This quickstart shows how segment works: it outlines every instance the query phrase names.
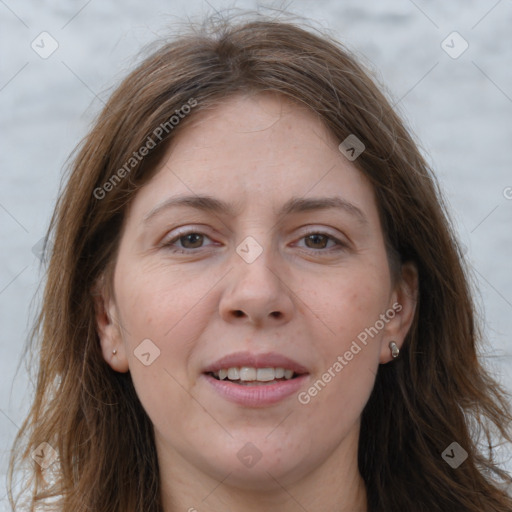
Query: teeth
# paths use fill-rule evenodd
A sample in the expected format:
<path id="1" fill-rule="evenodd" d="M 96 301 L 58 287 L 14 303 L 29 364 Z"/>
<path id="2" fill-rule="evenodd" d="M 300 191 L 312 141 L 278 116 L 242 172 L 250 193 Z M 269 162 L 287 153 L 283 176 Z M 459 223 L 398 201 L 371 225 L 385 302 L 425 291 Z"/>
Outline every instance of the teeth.
<path id="1" fill-rule="evenodd" d="M 271 381 L 275 379 L 275 372 L 274 368 L 261 368 L 257 370 L 257 375 L 256 380 L 265 382 L 267 381 Z"/>
<path id="2" fill-rule="evenodd" d="M 231 367 L 233 368 L 221 369 L 217 372 L 212 372 L 214 376 L 222 380 L 228 379 L 229 380 L 254 381 L 267 382 L 277 379 L 283 379 L 290 380 L 294 374 L 293 370 L 281 368 L 282 367 L 274 368 L 258 368 L 258 369 L 251 367 Z"/>
<path id="3" fill-rule="evenodd" d="M 276 368 L 275 371 L 275 378 L 283 378 L 285 375 L 285 370 L 282 368 Z"/>
<path id="4" fill-rule="evenodd" d="M 237 368 L 230 368 L 229 367 L 227 377 L 228 375 L 229 380 L 239 380 L 240 376 L 239 375 L 239 369 Z"/>
<path id="5" fill-rule="evenodd" d="M 255 368 L 247 367 L 241 367 L 239 372 L 240 376 L 240 380 L 245 381 L 251 381 L 256 380 L 257 377 L 257 373 L 259 373 L 259 369 L 258 372 Z"/>

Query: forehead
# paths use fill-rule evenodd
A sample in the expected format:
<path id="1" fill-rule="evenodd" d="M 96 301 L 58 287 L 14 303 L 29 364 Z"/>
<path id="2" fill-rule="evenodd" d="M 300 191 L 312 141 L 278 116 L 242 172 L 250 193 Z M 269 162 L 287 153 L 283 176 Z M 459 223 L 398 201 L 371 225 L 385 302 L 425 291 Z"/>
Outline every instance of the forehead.
<path id="1" fill-rule="evenodd" d="M 201 113 L 193 122 L 177 135 L 168 151 L 170 163 L 174 166 L 191 161 L 199 165 L 204 163 L 208 169 L 219 172 L 223 169 L 231 170 L 225 174 L 242 176 L 246 179 L 252 176 L 257 181 L 270 178 L 269 174 L 279 177 L 293 172 L 293 166 L 313 167 L 323 163 L 328 159 L 333 163 L 333 155 L 325 151 L 336 144 L 333 135 L 328 131 L 318 117 L 308 109 L 280 95 L 268 93 L 257 93 L 232 96 L 211 110 Z M 214 154 L 219 160 L 212 160 Z"/>
<path id="2" fill-rule="evenodd" d="M 365 206 L 369 217 L 376 213 L 372 187 L 360 171 L 338 151 L 338 141 L 313 112 L 279 95 L 264 93 L 233 96 L 210 110 L 197 113 L 195 119 L 178 131 L 163 160 L 162 167 L 148 184 L 138 193 L 133 208 L 140 215 L 145 215 L 151 206 L 177 194 L 214 196 L 238 206 L 238 212 L 244 208 L 265 208 L 265 212 L 275 212 L 292 197 L 314 197 L 339 195 Z"/>

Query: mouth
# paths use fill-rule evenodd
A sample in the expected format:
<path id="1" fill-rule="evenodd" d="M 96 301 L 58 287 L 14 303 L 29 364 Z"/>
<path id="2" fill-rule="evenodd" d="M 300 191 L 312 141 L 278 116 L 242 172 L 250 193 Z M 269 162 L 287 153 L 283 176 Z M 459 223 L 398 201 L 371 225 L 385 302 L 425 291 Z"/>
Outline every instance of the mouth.
<path id="1" fill-rule="evenodd" d="M 281 367 L 267 367 L 263 368 L 249 367 L 231 367 L 229 368 L 223 368 L 216 371 L 206 372 L 206 374 L 219 381 L 227 381 L 244 386 L 257 386 L 274 384 L 278 382 L 288 381 L 296 378 L 302 375 L 290 369 Z"/>
<path id="2" fill-rule="evenodd" d="M 202 375 L 216 395 L 235 404 L 247 407 L 262 407 L 275 404 L 298 392 L 300 388 L 306 384 L 310 375 L 308 369 L 295 361 L 278 353 L 252 354 L 248 352 L 241 352 L 225 356 L 209 366 L 203 369 Z"/>

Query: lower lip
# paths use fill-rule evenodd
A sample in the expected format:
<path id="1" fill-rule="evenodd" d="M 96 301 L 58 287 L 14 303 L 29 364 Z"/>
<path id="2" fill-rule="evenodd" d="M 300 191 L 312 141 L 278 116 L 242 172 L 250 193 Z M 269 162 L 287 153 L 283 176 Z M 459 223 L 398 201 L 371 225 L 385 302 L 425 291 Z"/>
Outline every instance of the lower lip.
<path id="1" fill-rule="evenodd" d="M 293 394 L 297 392 L 307 379 L 307 374 L 288 380 L 276 382 L 272 384 L 258 385 L 241 385 L 225 380 L 218 380 L 207 374 L 202 375 L 218 393 L 226 399 L 237 404 L 249 407 L 261 407 L 277 403 Z"/>

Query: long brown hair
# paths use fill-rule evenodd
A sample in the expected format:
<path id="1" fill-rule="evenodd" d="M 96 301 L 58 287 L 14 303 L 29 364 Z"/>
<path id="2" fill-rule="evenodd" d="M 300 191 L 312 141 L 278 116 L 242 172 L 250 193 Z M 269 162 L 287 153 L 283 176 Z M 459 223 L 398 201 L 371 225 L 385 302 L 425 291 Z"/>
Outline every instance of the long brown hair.
<path id="1" fill-rule="evenodd" d="M 153 512 L 161 511 L 158 467 L 151 423 L 136 395 L 129 373 L 115 373 L 102 358 L 95 322 L 93 286 L 102 275 L 110 282 L 127 206 L 140 188 L 152 178 L 173 136 L 194 118 L 237 92 L 273 91 L 309 107 L 340 141 L 354 133 L 367 147 L 354 164 L 372 181 L 386 239 L 402 261 L 414 261 L 419 271 L 419 298 L 415 318 L 398 359 L 379 368 L 373 391 L 362 415 L 358 466 L 366 485 L 369 510 L 391 512 L 510 512 L 512 499 L 503 488 L 512 478 L 493 461 L 492 443 L 500 439 L 512 443 L 511 413 L 506 392 L 489 376 L 476 355 L 482 340 L 471 292 L 470 277 L 435 178 L 404 125 L 358 62 L 343 46 L 326 35 L 290 22 L 263 18 L 238 21 L 216 18 L 152 52 L 116 89 L 87 136 L 79 146 L 49 227 L 48 236 L 53 242 L 42 306 L 31 339 L 39 358 L 35 399 L 14 447 L 10 470 L 24 466 L 29 473 L 17 498 L 27 496 L 31 509 L 47 500 L 58 504 L 58 511 Z M 42 442 L 48 442 L 59 458 L 45 471 L 30 456 Z M 469 454 L 457 469 L 443 460 L 442 452 L 455 441 Z M 192 111 L 175 123 L 170 118 L 186 110 Z M 140 158 L 142 146 L 151 146 L 150 150 Z"/>

